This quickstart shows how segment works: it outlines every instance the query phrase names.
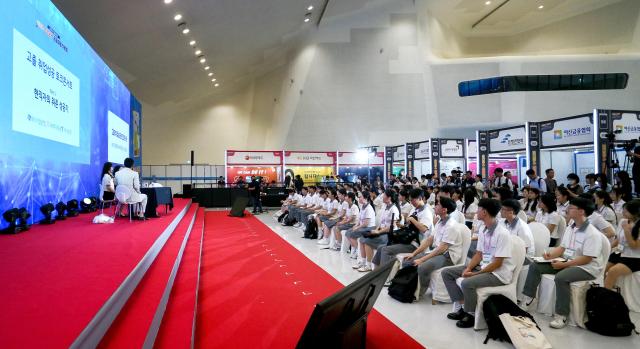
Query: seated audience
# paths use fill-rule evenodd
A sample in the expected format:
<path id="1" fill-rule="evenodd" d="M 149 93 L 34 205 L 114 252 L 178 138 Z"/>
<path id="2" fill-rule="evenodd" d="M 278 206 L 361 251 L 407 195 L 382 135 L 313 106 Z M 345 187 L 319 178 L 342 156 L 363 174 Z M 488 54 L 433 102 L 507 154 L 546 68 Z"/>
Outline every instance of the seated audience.
<path id="1" fill-rule="evenodd" d="M 362 237 L 364 233 L 368 233 L 374 229 L 376 225 L 375 220 L 376 216 L 371 196 L 369 191 L 364 191 L 359 193 L 358 198 L 360 209 L 359 218 L 357 224 L 355 225 L 346 232 L 346 236 L 349 240 L 351 247 L 351 259 L 358 259 L 357 266 L 358 264 L 358 269 L 366 264 L 362 258 L 356 254 L 358 245 L 358 239 Z"/>
<path id="2" fill-rule="evenodd" d="M 617 217 L 614 209 L 612 206 L 612 200 L 610 194 L 603 190 L 598 190 L 592 195 L 596 205 L 596 211 L 608 222 L 613 226 L 618 226 Z"/>
<path id="3" fill-rule="evenodd" d="M 550 233 L 550 240 L 549 247 L 555 247 L 565 230 L 565 226 L 561 226 L 561 217 L 557 210 L 555 198 L 553 194 L 548 193 L 541 196 L 539 204 L 540 210 L 536 216 L 534 221 L 544 224 L 548 229 Z"/>
<path id="4" fill-rule="evenodd" d="M 640 199 L 636 199 L 628 202 L 624 207 L 623 213 L 624 217 L 619 227 L 617 234 L 617 238 L 612 245 L 615 252 L 610 255 L 606 270 L 607 271 L 604 283 L 605 288 L 614 289 L 618 278 L 640 271 Z"/>
<path id="5" fill-rule="evenodd" d="M 336 224 L 332 230 L 336 241 L 336 245 L 331 247 L 331 249 L 339 251 L 341 247 L 342 241 L 342 231 L 347 231 L 355 226 L 358 222 L 360 210 L 358 204 L 356 204 L 356 194 L 352 191 L 348 191 L 345 197 L 345 202 L 348 204 L 344 207 L 346 208 L 345 214 Z"/>
<path id="6" fill-rule="evenodd" d="M 388 242 L 388 234 L 391 228 L 395 227 L 400 218 L 396 194 L 393 190 L 387 189 L 382 195 L 383 204 L 380 224 L 374 229 L 369 232 L 364 234 L 359 240 L 360 248 L 361 263 L 356 264 L 354 268 L 361 272 L 367 272 L 372 270 L 373 266 L 372 260 L 374 252 L 381 246 L 386 246 Z"/>
<path id="7" fill-rule="evenodd" d="M 577 174 L 573 173 L 569 173 L 571 174 L 567 175 L 567 179 L 569 183 L 566 187 L 568 191 L 571 198 L 575 198 L 577 197 L 584 192 L 584 190 L 579 183 L 580 183 L 580 180 Z"/>
<path id="8" fill-rule="evenodd" d="M 535 244 L 532 232 L 527 223 L 521 219 L 517 217 L 517 215 L 521 209 L 518 201 L 514 199 L 509 199 L 502 202 L 501 212 L 506 228 L 511 234 L 519 237 L 525 243 L 526 253 L 527 257 L 535 257 Z M 526 258 L 524 264 L 528 264 L 528 260 Z"/>

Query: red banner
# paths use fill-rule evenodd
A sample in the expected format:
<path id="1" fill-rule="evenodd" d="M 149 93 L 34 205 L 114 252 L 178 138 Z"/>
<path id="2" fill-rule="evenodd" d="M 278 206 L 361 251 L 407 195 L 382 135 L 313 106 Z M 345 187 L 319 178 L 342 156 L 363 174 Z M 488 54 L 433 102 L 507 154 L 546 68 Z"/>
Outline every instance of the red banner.
<path id="1" fill-rule="evenodd" d="M 239 177 L 242 177 L 246 182 L 250 181 L 250 176 L 258 176 L 264 178 L 265 182 L 269 183 L 274 181 L 278 183 L 280 176 L 281 168 L 276 166 L 233 166 L 227 168 L 227 180 L 230 184 L 236 182 Z"/>

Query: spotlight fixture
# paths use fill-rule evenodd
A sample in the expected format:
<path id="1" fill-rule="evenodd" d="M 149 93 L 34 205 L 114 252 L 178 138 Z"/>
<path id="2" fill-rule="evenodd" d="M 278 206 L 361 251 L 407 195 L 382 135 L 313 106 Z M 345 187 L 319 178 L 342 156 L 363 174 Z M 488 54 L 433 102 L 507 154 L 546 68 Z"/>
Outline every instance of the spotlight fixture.
<path id="1" fill-rule="evenodd" d="M 539 7 L 538 5 L 538 9 L 543 9 L 544 7 L 544 5 L 540 5 Z"/>
<path id="2" fill-rule="evenodd" d="M 166 4 L 170 4 L 174 1 L 172 0 L 164 0 L 164 3 Z"/>
<path id="3" fill-rule="evenodd" d="M 203 52 L 202 51 L 198 49 L 194 52 L 196 54 L 194 55 L 199 55 Z"/>
<path id="4" fill-rule="evenodd" d="M 199 62 L 200 60 L 200 63 L 205 63 L 206 61 L 207 60 L 203 57 L 204 58 L 200 58 Z"/>
<path id="5" fill-rule="evenodd" d="M 174 20 L 177 21 L 178 21 L 182 19 L 182 15 L 181 14 L 177 14 L 174 16 Z"/>
<path id="6" fill-rule="evenodd" d="M 491 3 L 491 1 L 487 1 L 486 0 L 485 5 L 490 5 Z"/>
<path id="7" fill-rule="evenodd" d="M 94 211 L 93 209 L 92 202 L 91 198 L 87 197 L 80 202 L 81 210 L 80 212 L 83 213 L 89 213 Z"/>
<path id="8" fill-rule="evenodd" d="M 195 40 L 191 40 L 189 43 L 190 46 L 195 46 L 196 45 L 196 41 Z"/>
<path id="9" fill-rule="evenodd" d="M 210 69 L 210 66 L 204 66 L 206 67 L 203 69 L 208 70 Z"/>
<path id="10" fill-rule="evenodd" d="M 27 209 L 23 207 L 18 210 L 18 218 L 20 222 L 18 226 L 19 231 L 25 231 L 29 230 L 30 227 L 28 223 L 28 219 L 32 216 L 31 215 Z"/>
<path id="11" fill-rule="evenodd" d="M 208 72 L 208 76 L 213 76 L 213 74 L 211 71 L 209 74 Z"/>
<path id="12" fill-rule="evenodd" d="M 212 81 L 213 82 L 214 82 L 218 79 L 214 78 L 210 80 Z"/>
<path id="13" fill-rule="evenodd" d="M 304 20 L 305 23 L 308 23 L 310 20 L 309 16 L 308 18 L 307 16 Z"/>
<path id="14" fill-rule="evenodd" d="M 190 31 L 187 27 L 186 23 L 184 22 L 182 22 L 178 24 L 178 27 L 181 31 L 185 35 L 189 33 Z"/>
<path id="15" fill-rule="evenodd" d="M 48 203 L 40 207 L 40 209 L 41 213 L 46 217 L 40 221 L 40 224 L 51 224 L 55 223 L 55 221 L 52 217 L 52 213 L 55 209 L 54 205 L 52 203 Z"/>
<path id="16" fill-rule="evenodd" d="M 186 35 L 187 34 L 191 31 L 187 28 L 186 28 L 182 30 L 182 33 Z"/>
<path id="17" fill-rule="evenodd" d="M 69 200 L 66 204 L 67 208 L 67 217 L 75 217 L 79 215 L 79 204 L 78 200 L 75 199 L 71 199 L 73 200 Z"/>
<path id="18" fill-rule="evenodd" d="M 309 11 L 311 11 L 315 8 L 311 5 L 307 7 L 308 12 Z"/>
<path id="19" fill-rule="evenodd" d="M 219 87 L 219 83 L 217 83 L 213 86 L 215 87 Z"/>
<path id="20" fill-rule="evenodd" d="M 55 209 L 57 213 L 56 218 L 56 220 L 64 220 L 66 219 L 65 212 L 67 210 L 67 206 L 62 202 L 60 202 L 55 205 Z"/>
<path id="21" fill-rule="evenodd" d="M 19 213 L 17 208 L 11 208 L 3 213 L 3 219 L 9 223 L 8 227 L 2 230 L 2 233 L 7 234 L 15 234 L 17 231 L 16 227 L 17 228 L 16 224 L 18 217 Z"/>

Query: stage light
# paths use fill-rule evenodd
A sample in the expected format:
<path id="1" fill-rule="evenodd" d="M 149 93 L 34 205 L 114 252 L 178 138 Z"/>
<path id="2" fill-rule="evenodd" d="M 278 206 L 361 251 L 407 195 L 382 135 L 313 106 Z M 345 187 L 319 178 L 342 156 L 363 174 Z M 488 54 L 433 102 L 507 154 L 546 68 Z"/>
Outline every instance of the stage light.
<path id="1" fill-rule="evenodd" d="M 48 203 L 40 207 L 40 209 L 41 213 L 46 217 L 40 221 L 40 224 L 51 224 L 55 223 L 55 221 L 52 217 L 52 213 L 55 209 L 54 205 L 52 203 Z"/>
<path id="2" fill-rule="evenodd" d="M 16 223 L 19 214 L 18 209 L 14 208 L 13 208 L 4 212 L 2 216 L 3 216 L 4 220 L 8 222 L 9 226 L 1 231 L 3 232 L 1 233 L 8 234 L 15 234 L 16 232 Z"/>
<path id="3" fill-rule="evenodd" d="M 75 217 L 79 215 L 79 205 L 78 200 L 74 199 L 71 199 L 73 200 L 69 200 L 66 204 L 67 208 L 67 216 L 70 217 Z"/>
<path id="4" fill-rule="evenodd" d="M 65 220 L 66 218 L 65 214 L 64 214 L 67 209 L 67 206 L 62 202 L 60 202 L 55 205 L 55 209 L 57 213 L 56 218 L 56 220 Z"/>
<path id="5" fill-rule="evenodd" d="M 80 203 L 81 211 L 79 212 L 84 213 L 88 213 L 93 212 L 92 201 L 89 197 L 85 197 Z"/>
<path id="6" fill-rule="evenodd" d="M 21 231 L 25 231 L 29 230 L 29 227 L 28 220 L 31 216 L 31 215 L 27 209 L 23 207 L 18 210 L 18 218 L 20 222 L 19 226 L 18 224 L 18 229 Z"/>

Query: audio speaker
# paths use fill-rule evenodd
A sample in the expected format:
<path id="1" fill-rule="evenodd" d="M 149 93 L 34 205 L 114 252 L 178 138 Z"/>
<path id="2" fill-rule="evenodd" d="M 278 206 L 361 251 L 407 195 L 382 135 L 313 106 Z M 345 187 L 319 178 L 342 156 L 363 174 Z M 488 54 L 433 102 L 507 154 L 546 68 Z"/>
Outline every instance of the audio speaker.
<path id="1" fill-rule="evenodd" d="M 194 152 L 195 151 L 191 150 L 190 155 L 190 162 L 191 166 L 194 166 L 195 164 L 195 159 Z"/>
<path id="2" fill-rule="evenodd" d="M 249 201 L 249 197 L 243 196 L 237 196 L 232 206 L 229 216 L 236 217 L 243 217 L 244 215 L 244 211 Z"/>

